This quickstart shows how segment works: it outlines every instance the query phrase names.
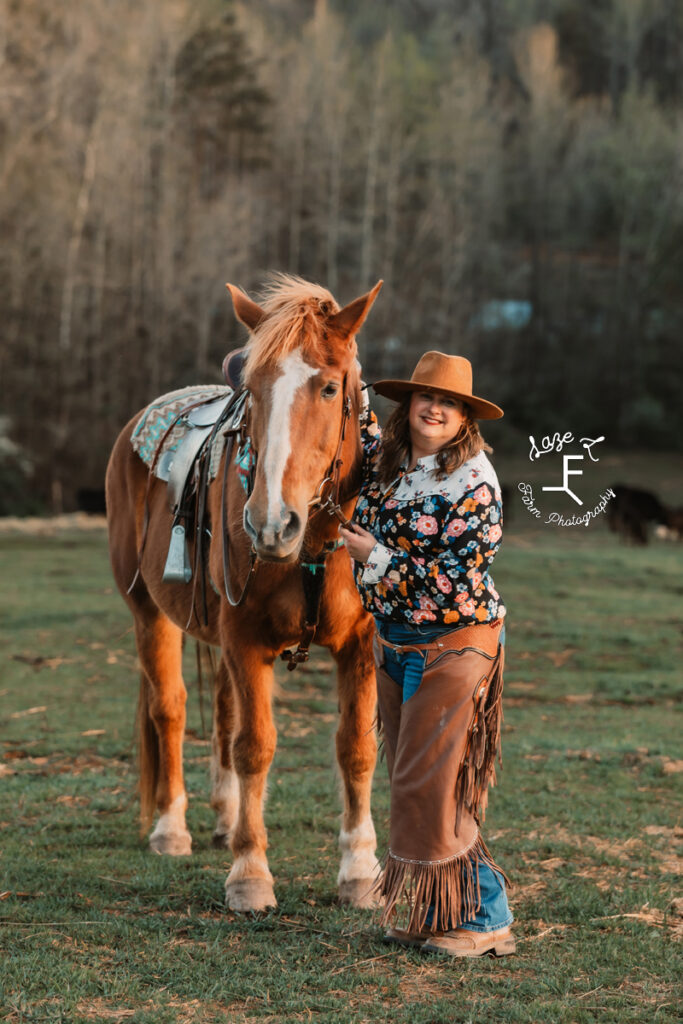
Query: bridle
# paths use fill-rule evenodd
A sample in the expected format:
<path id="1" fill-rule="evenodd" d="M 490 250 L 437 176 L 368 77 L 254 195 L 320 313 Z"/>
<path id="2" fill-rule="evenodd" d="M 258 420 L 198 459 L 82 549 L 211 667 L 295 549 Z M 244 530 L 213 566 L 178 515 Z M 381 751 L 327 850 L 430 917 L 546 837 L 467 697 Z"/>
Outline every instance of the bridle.
<path id="1" fill-rule="evenodd" d="M 227 482 L 228 468 L 231 462 L 235 436 L 239 434 L 244 444 L 249 440 L 249 421 L 253 394 L 244 386 L 235 396 L 244 396 L 245 413 L 238 425 L 225 431 L 227 437 L 224 459 L 221 500 L 222 547 L 223 563 L 223 587 L 226 598 L 232 607 L 239 607 L 244 603 L 255 571 L 258 557 L 252 543 L 251 547 L 249 569 L 239 597 L 235 597 L 230 581 L 230 549 L 227 525 Z M 328 470 L 308 503 L 309 517 L 323 511 L 337 518 L 341 524 L 347 527 L 351 525 L 341 509 L 340 499 L 342 459 L 341 454 L 351 413 L 351 400 L 348 392 L 348 372 L 343 379 L 341 422 L 335 454 Z M 307 563 L 301 563 L 302 568 L 313 565 L 319 567 L 321 579 L 324 573 L 325 558 L 338 546 L 334 544 L 327 550 L 323 549 L 319 557 Z M 258 453 L 252 446 L 254 461 L 251 478 L 253 484 L 253 470 L 258 459 Z M 283 656 L 297 657 L 289 652 L 283 652 Z M 300 645 L 297 653 L 308 651 Z M 299 661 L 306 660 L 306 658 L 300 656 Z M 317 624 L 317 616 L 312 631 Z M 290 663 L 290 668 L 296 667 Z"/>
<path id="2" fill-rule="evenodd" d="M 346 433 L 346 427 L 351 415 L 351 402 L 350 397 L 346 392 L 347 377 L 344 377 L 342 417 L 338 442 L 336 452 L 330 468 L 318 487 L 314 496 L 308 503 L 308 508 L 326 512 L 330 515 L 335 516 L 343 526 L 348 527 L 352 525 L 341 509 L 340 502 L 341 470 L 343 463 L 341 452 Z"/>

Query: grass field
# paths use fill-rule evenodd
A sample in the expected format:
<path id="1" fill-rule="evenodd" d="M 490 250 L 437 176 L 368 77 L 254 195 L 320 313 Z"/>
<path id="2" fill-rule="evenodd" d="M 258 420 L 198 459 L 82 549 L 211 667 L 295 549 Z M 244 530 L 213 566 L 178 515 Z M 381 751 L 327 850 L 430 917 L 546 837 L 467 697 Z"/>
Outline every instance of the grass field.
<path id="1" fill-rule="evenodd" d="M 681 1019 L 681 864 L 681 610 L 683 548 L 658 543 L 641 550 L 622 546 L 599 523 L 586 530 L 528 529 L 519 506 L 496 564 L 496 582 L 509 608 L 503 772 L 491 800 L 485 836 L 512 880 L 519 955 L 502 960 L 450 961 L 385 947 L 371 913 L 338 908 L 335 902 L 339 808 L 333 753 L 335 694 L 328 663 L 319 652 L 304 672 L 279 673 L 276 713 L 279 735 L 266 811 L 279 910 L 259 919 L 234 916 L 222 906 L 228 856 L 209 847 L 213 821 L 208 804 L 208 742 L 203 736 L 191 647 L 187 652 L 190 695 L 186 763 L 194 853 L 191 859 L 164 859 L 148 853 L 137 833 L 133 725 L 138 679 L 128 613 L 110 581 L 104 533 L 58 534 L 53 537 L 0 536 L 3 617 L 0 622 L 0 1020 L 15 1022 L 62 1021 L 206 1022 L 295 1021 L 442 1024 L 453 1022 L 673 1022 Z M 387 836 L 388 788 L 384 763 L 378 766 L 373 807 L 382 850 Z"/>

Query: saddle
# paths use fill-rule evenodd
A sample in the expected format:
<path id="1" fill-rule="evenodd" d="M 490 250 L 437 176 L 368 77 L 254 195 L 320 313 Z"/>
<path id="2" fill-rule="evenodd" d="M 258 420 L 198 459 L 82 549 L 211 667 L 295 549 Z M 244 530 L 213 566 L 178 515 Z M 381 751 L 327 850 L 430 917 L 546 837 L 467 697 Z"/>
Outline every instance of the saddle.
<path id="1" fill-rule="evenodd" d="M 155 475 L 159 476 L 165 453 L 175 450 L 186 435 L 188 427 L 185 414 L 192 407 L 211 402 L 230 393 L 232 389 L 216 385 L 210 385 L 199 387 L 189 387 L 164 394 L 148 405 L 141 414 L 132 432 L 131 443 L 134 450 L 148 467 L 153 468 Z"/>
<path id="2" fill-rule="evenodd" d="M 199 549 L 204 535 L 205 493 L 208 482 L 215 479 L 228 435 L 242 432 L 246 415 L 247 393 L 223 386 L 190 388 L 164 395 L 145 409 L 133 432 L 131 442 L 134 449 L 149 467 L 150 474 L 167 483 L 167 499 L 173 518 L 169 548 L 162 579 L 166 582 L 189 583 L 194 576 L 187 545 L 186 530 L 195 527 Z"/>

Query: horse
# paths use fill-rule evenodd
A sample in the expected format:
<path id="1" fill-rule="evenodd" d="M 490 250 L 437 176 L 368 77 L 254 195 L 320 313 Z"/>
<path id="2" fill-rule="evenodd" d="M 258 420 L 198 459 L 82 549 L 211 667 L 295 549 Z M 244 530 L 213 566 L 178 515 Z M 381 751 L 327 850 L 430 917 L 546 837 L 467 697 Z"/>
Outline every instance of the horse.
<path id="1" fill-rule="evenodd" d="M 220 650 L 214 686 L 211 756 L 211 805 L 217 814 L 213 843 L 232 850 L 233 862 L 225 883 L 226 904 L 234 912 L 260 912 L 278 906 L 268 862 L 263 807 L 268 773 L 277 743 L 271 705 L 275 659 L 302 638 L 308 619 L 301 564 L 327 553 L 314 642 L 328 650 L 336 663 L 339 711 L 336 750 L 343 791 L 338 891 L 341 902 L 360 907 L 373 906 L 372 888 L 378 869 L 370 796 L 377 749 L 374 725 L 376 696 L 372 647 L 373 625 L 356 592 L 349 555 L 338 543 L 338 522 L 320 506 L 321 485 L 337 475 L 337 509 L 342 519 L 351 515 L 359 485 L 362 453 L 359 423 L 361 385 L 355 338 L 383 283 L 341 308 L 326 288 L 288 275 L 275 275 L 259 304 L 236 286 L 228 284 L 236 317 L 250 331 L 243 377 L 248 406 L 248 434 L 257 459 L 249 495 L 227 448 L 217 474 L 207 488 L 206 507 L 211 528 L 205 562 L 208 578 L 202 614 L 193 614 L 191 585 L 161 579 L 172 522 L 164 483 L 152 476 L 130 442 L 139 414 L 126 425 L 114 445 L 106 475 L 106 499 L 111 563 L 116 584 L 132 613 L 141 673 L 138 706 L 139 781 L 141 834 L 146 835 L 159 813 L 148 843 L 157 854 L 190 855 L 192 840 L 185 821 L 187 802 L 182 763 L 186 694 L 180 663 L 184 635 Z"/>
<path id="2" fill-rule="evenodd" d="M 648 543 L 648 528 L 650 521 L 668 528 L 669 513 L 656 495 L 649 491 L 621 484 L 614 484 L 611 488 L 614 495 L 613 500 L 609 503 L 607 512 L 609 529 L 618 534 L 627 541 L 631 540 L 637 544 L 644 545 Z"/>

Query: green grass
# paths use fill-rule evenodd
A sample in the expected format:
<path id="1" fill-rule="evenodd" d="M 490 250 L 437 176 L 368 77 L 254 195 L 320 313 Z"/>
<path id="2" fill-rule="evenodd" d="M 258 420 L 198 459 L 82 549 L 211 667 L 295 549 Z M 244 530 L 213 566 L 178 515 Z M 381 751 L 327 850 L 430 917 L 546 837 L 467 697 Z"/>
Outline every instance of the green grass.
<path id="1" fill-rule="evenodd" d="M 213 818 L 208 805 L 208 744 L 202 733 L 191 646 L 186 655 L 190 692 L 186 768 L 194 851 L 191 859 L 164 859 L 148 853 L 137 832 L 132 728 L 138 681 L 129 616 L 111 582 L 103 534 L 0 538 L 3 605 L 0 626 L 0 1019 L 14 1022 L 63 1021 L 205 1022 L 296 1021 L 440 1024 L 448 1022 L 672 1022 L 680 1019 L 680 946 L 673 940 L 677 920 L 670 908 L 680 873 L 681 818 L 680 609 L 682 550 L 674 546 L 623 547 L 599 523 L 585 531 L 509 529 L 496 566 L 496 582 L 508 606 L 504 767 L 490 803 L 485 836 L 512 879 L 518 955 L 499 961 L 452 962 L 385 947 L 371 913 L 339 908 L 335 903 L 339 806 L 333 748 L 336 703 L 330 665 L 317 652 L 308 671 L 280 672 L 276 711 L 279 733 L 267 808 L 271 862 L 280 907 L 260 919 L 232 915 L 222 905 L 229 856 L 210 848 Z M 388 788 L 384 763 L 378 766 L 373 807 L 382 850 L 387 836 Z"/>

